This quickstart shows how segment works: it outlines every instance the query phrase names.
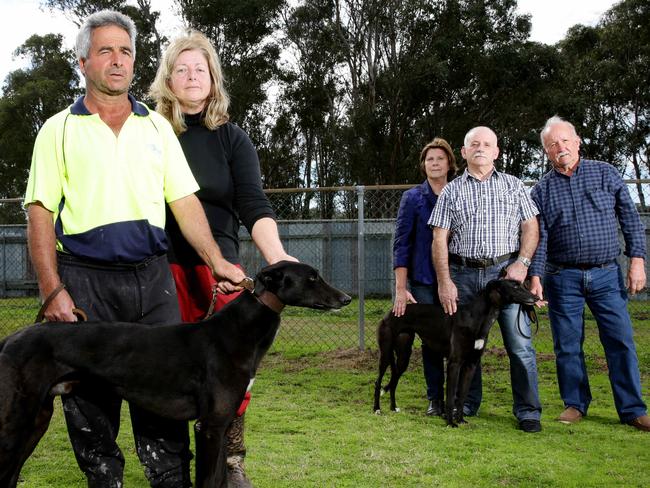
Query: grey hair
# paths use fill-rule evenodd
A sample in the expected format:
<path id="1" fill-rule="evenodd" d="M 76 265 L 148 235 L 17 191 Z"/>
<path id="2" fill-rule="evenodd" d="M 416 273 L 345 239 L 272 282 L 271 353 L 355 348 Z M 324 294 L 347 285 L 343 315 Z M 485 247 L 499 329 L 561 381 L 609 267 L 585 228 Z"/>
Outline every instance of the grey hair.
<path id="1" fill-rule="evenodd" d="M 471 135 L 477 130 L 480 129 L 487 129 L 497 138 L 496 134 L 493 130 L 486 126 L 476 126 L 478 127 L 474 127 L 467 132 L 464 138 L 463 145 L 468 148 Z"/>
<path id="2" fill-rule="evenodd" d="M 85 59 L 88 57 L 91 45 L 91 37 L 94 29 L 101 27 L 114 25 L 123 29 L 127 32 L 130 38 L 133 58 L 135 59 L 135 43 L 137 32 L 135 24 L 131 18 L 119 12 L 112 10 L 102 10 L 88 16 L 81 26 L 76 39 L 76 53 L 78 59 Z"/>
<path id="3" fill-rule="evenodd" d="M 544 146 L 544 138 L 545 134 L 549 132 L 552 126 L 558 124 L 565 124 L 569 126 L 572 130 L 573 134 L 577 136 L 577 133 L 574 125 L 557 115 L 555 115 L 547 119 L 543 128 L 540 133 L 540 140 L 543 148 Z"/>

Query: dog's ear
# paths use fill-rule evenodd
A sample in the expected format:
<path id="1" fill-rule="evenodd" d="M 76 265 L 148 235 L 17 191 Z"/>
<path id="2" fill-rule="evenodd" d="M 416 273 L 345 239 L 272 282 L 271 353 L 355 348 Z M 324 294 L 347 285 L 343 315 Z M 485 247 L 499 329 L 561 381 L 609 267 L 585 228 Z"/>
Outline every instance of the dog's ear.
<path id="1" fill-rule="evenodd" d="M 283 270 L 270 267 L 267 267 L 258 274 L 256 278 L 255 293 L 258 294 L 265 290 L 275 293 L 281 286 L 284 275 Z"/>
<path id="2" fill-rule="evenodd" d="M 489 298 L 492 303 L 498 306 L 502 306 L 503 298 L 501 293 L 497 287 L 492 287 L 489 291 Z"/>
<path id="3" fill-rule="evenodd" d="M 503 292 L 504 280 L 501 278 L 495 279 L 488 282 L 485 289 L 489 297 L 489 300 L 494 304 L 498 306 L 502 305 L 503 299 Z"/>

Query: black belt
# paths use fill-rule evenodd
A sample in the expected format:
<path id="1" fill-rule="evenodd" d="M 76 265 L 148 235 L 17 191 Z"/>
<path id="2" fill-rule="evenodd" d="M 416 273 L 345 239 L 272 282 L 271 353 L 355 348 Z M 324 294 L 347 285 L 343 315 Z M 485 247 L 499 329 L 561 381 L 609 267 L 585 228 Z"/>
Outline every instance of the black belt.
<path id="1" fill-rule="evenodd" d="M 453 254 L 449 254 L 449 262 L 460 265 L 472 268 L 485 268 L 496 265 L 517 257 L 519 253 L 515 252 L 492 258 L 468 258 Z"/>
<path id="2" fill-rule="evenodd" d="M 164 252 L 152 255 L 138 262 L 131 263 L 111 262 L 97 260 L 90 258 L 76 256 L 63 252 L 57 251 L 56 255 L 59 262 L 67 263 L 88 268 L 100 269 L 107 271 L 118 271 L 116 272 L 138 270 L 146 268 L 161 259 L 167 259 L 167 255 Z"/>
<path id="3" fill-rule="evenodd" d="M 604 263 L 594 264 L 596 263 L 559 263 L 549 262 L 551 265 L 561 269 L 573 269 L 586 270 L 596 268 L 604 268 L 614 263 L 614 260 L 611 260 Z"/>

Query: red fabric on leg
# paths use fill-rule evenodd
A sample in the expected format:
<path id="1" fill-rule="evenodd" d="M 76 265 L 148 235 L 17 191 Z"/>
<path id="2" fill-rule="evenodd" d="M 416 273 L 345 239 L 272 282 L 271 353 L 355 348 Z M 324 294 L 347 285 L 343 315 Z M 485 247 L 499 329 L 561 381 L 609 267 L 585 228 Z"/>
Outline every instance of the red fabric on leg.
<path id="1" fill-rule="evenodd" d="M 206 265 L 199 265 L 191 267 L 174 264 L 170 264 L 170 268 L 176 285 L 177 295 L 181 313 L 182 320 L 185 322 L 197 322 L 203 320 L 210 306 L 212 299 L 212 288 L 217 282 L 212 275 L 210 268 Z M 215 312 L 220 310 L 228 303 L 238 297 L 241 291 L 229 294 L 217 294 L 217 298 L 214 309 Z M 236 265 L 241 269 L 243 269 L 240 265 Z"/>
<path id="2" fill-rule="evenodd" d="M 247 391 L 245 395 L 244 399 L 240 405 L 237 412 L 237 416 L 242 416 L 245 412 L 250 402 L 251 398 L 251 393 Z"/>

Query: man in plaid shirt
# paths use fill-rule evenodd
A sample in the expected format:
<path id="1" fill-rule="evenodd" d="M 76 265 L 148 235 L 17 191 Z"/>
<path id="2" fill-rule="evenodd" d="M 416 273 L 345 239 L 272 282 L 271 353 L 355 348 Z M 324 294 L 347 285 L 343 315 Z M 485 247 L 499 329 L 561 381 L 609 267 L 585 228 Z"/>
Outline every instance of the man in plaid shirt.
<path id="1" fill-rule="evenodd" d="M 502 276 L 522 282 L 525 278 L 538 241 L 537 209 L 519 179 L 496 170 L 493 164 L 499 153 L 496 134 L 488 127 L 475 127 L 466 134 L 461 153 L 467 164 L 467 170 L 443 189 L 428 224 L 434 228 L 433 257 L 438 280 L 438 290 L 440 301 L 447 314 L 456 313 L 457 302 L 467 303 L 492 279 Z M 520 429 L 526 432 L 540 432 L 541 405 L 539 400 L 535 351 L 531 341 L 530 324 L 525 313 L 518 314 L 519 305 L 513 304 L 502 309 L 498 321 L 510 363 L 513 409 Z M 479 367 L 476 371 L 464 408 L 464 414 L 471 416 L 477 413 L 481 400 L 481 373 Z"/>
<path id="2" fill-rule="evenodd" d="M 617 411 L 621 422 L 643 431 L 650 431 L 650 418 L 642 398 L 639 368 L 630 316 L 627 310 L 627 288 L 632 295 L 643 289 L 646 282 L 644 258 L 646 254 L 645 231 L 634 204 L 622 179 L 614 167 L 607 163 L 579 158 L 580 140 L 573 125 L 556 116 L 547 121 L 541 133 L 541 141 L 553 167 L 532 190 L 531 195 L 540 210 L 540 242 L 530 269 L 531 291 L 541 297 L 545 290 L 549 308 L 549 315 L 554 341 L 558 382 L 565 409 L 558 419 L 562 424 L 578 423 L 587 412 L 591 397 L 583 350 L 584 332 L 584 304 L 588 305 L 596 320 L 608 365 L 610 381 Z M 617 260 L 619 254 L 618 223 L 625 241 L 625 253 L 630 259 L 626 284 Z"/>

